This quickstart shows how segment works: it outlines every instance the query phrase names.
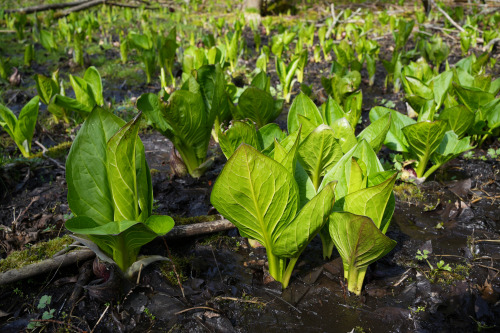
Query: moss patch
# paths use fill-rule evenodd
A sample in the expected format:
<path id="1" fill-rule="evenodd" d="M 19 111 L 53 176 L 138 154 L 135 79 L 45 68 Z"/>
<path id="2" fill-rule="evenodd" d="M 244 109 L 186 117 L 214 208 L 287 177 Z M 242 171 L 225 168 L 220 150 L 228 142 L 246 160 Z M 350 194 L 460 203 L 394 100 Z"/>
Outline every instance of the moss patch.
<path id="1" fill-rule="evenodd" d="M 64 158 L 71 147 L 72 143 L 71 141 L 67 141 L 69 142 L 64 142 L 55 146 L 48 148 L 47 153 L 46 151 L 46 156 L 53 158 Z M 31 156 L 31 158 L 43 158 L 43 152 L 39 152 Z"/>
<path id="2" fill-rule="evenodd" d="M 191 217 L 185 217 L 175 216 L 171 217 L 174 219 L 176 225 L 188 225 L 198 223 L 215 221 L 219 218 L 218 217 L 217 215 L 203 215 L 199 216 Z"/>
<path id="3" fill-rule="evenodd" d="M 411 203 L 415 204 L 421 201 L 423 201 L 424 197 L 420 189 L 417 185 L 411 183 L 403 182 L 402 183 L 394 186 L 394 193 L 398 200 L 402 202 Z"/>
<path id="4" fill-rule="evenodd" d="M 185 257 L 181 257 L 171 256 L 170 258 L 173 262 L 167 261 L 163 261 L 160 265 L 160 270 L 161 274 L 165 277 L 169 284 L 173 286 L 178 286 L 179 282 L 173 268 L 175 267 L 177 274 L 178 272 L 180 282 L 182 283 L 188 280 L 187 274 L 189 267 L 190 269 L 190 264 L 194 258 L 193 256 Z"/>
<path id="5" fill-rule="evenodd" d="M 23 267 L 49 258 L 75 241 L 67 235 L 63 236 L 63 237 L 50 240 L 46 242 L 42 242 L 35 244 L 24 250 L 20 251 L 12 252 L 7 258 L 0 260 L 0 272 L 4 272 L 9 270 Z"/>

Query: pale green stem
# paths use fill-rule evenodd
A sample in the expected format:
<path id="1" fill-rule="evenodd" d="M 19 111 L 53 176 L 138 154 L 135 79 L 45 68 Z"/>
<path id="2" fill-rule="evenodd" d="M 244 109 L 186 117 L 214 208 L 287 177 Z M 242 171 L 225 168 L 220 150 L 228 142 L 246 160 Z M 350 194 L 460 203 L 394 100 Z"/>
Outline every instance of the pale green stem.
<path id="1" fill-rule="evenodd" d="M 357 269 L 354 265 L 350 265 L 347 278 L 348 282 L 348 289 L 349 291 L 354 293 L 359 296 L 361 293 L 361 291 L 364 279 L 366 274 L 367 266 Z"/>
<path id="2" fill-rule="evenodd" d="M 429 158 L 429 154 L 425 154 L 421 160 L 420 160 L 416 171 L 417 175 L 419 178 L 423 177 Z"/>
<path id="3" fill-rule="evenodd" d="M 290 260 L 283 275 L 282 282 L 282 288 L 285 289 L 286 289 L 288 285 L 294 268 L 297 262 L 300 255 L 300 254 L 293 258 L 290 258 Z"/>

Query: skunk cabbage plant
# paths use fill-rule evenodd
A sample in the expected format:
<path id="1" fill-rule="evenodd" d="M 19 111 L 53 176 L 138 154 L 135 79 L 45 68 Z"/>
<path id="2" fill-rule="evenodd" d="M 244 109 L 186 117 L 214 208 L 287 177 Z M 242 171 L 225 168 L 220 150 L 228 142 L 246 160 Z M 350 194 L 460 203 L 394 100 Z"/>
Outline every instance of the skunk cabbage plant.
<path id="1" fill-rule="evenodd" d="M 0 125 L 9 135 L 15 142 L 24 157 L 30 157 L 31 144 L 38 116 L 39 106 L 39 97 L 35 96 L 23 107 L 18 117 L 8 108 L 0 104 Z"/>
<path id="2" fill-rule="evenodd" d="M 73 143 L 66 162 L 66 178 L 68 186 L 68 201 L 70 209 L 76 217 L 66 221 L 66 228 L 82 237 L 82 242 L 90 247 L 103 260 L 116 263 L 120 269 L 129 275 L 141 247 L 155 238 L 168 232 L 174 225 L 173 219 L 167 216 L 152 215 L 153 196 L 150 171 L 146 162 L 144 148 L 138 134 L 140 114 L 126 125 L 123 120 L 100 108 L 95 108 L 82 126 Z M 148 263 L 157 258 L 144 259 L 143 264 Z"/>
<path id="3" fill-rule="evenodd" d="M 293 269 L 300 255 L 309 243 L 326 224 L 334 203 L 334 182 L 329 184 L 300 209 L 299 188 L 290 169 L 273 158 L 267 157 L 248 145 L 242 144 L 228 161 L 215 183 L 211 196 L 211 201 L 215 208 L 226 218 L 236 225 L 242 234 L 262 244 L 266 249 L 271 277 L 282 283 L 283 289 L 288 286 Z"/>

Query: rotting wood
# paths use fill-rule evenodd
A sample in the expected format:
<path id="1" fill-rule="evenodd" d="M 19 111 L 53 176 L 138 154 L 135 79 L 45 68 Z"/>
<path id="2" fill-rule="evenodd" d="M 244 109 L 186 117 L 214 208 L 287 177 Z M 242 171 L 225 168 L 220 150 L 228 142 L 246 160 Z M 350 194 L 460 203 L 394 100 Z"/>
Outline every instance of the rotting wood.
<path id="1" fill-rule="evenodd" d="M 7 9 L 6 8 L 5 13 L 23 13 L 28 14 L 36 12 L 41 12 L 49 10 L 60 9 L 69 8 L 67 7 L 72 7 L 88 2 L 88 0 L 79 0 L 81 1 L 77 1 L 65 3 L 43 4 L 30 7 L 11 9 Z"/>
<path id="2" fill-rule="evenodd" d="M 0 274 L 0 285 L 6 284 L 10 283 L 41 274 L 49 272 L 55 269 L 73 264 L 78 262 L 88 260 L 96 255 L 93 251 L 85 249 L 85 250 L 74 251 L 58 257 L 52 258 L 17 269 L 10 270 Z"/>
<path id="3" fill-rule="evenodd" d="M 230 221 L 225 219 L 218 220 L 209 222 L 198 223 L 189 225 L 176 226 L 169 232 L 163 237 L 167 239 L 172 239 L 202 235 L 217 232 L 229 230 L 235 228 L 235 227 Z"/>

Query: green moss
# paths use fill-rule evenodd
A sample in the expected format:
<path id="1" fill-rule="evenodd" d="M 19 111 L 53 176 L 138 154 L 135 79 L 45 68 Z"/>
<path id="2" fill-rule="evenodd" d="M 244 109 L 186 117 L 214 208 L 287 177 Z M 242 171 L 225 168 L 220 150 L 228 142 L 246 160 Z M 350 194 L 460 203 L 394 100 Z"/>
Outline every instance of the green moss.
<path id="1" fill-rule="evenodd" d="M 198 223 L 215 221 L 219 217 L 216 215 L 200 215 L 202 216 L 188 217 L 175 216 L 171 217 L 174 219 L 176 225 L 188 225 Z"/>
<path id="2" fill-rule="evenodd" d="M 64 142 L 52 147 L 48 148 L 47 153 L 46 151 L 46 156 L 53 158 L 62 158 L 66 156 L 68 152 L 71 147 L 72 143 L 71 141 L 67 141 L 69 142 Z M 43 158 L 43 152 L 39 152 L 31 156 L 31 158 Z"/>
<path id="3" fill-rule="evenodd" d="M 201 243 L 203 245 L 209 246 L 213 246 L 217 248 L 224 247 L 228 248 L 232 251 L 237 251 L 241 245 L 238 239 L 226 235 L 225 236 L 223 232 L 218 232 L 220 233 L 215 233 L 205 238 L 204 239 Z"/>
<path id="4" fill-rule="evenodd" d="M 403 182 L 401 184 L 395 185 L 393 189 L 396 197 L 400 200 L 399 201 L 410 203 L 416 203 L 423 200 L 424 197 L 420 189 L 417 185 L 411 183 Z"/>
<path id="5" fill-rule="evenodd" d="M 40 242 L 31 246 L 24 250 L 20 251 L 12 252 L 7 258 L 0 260 L 0 272 L 4 272 L 12 269 L 16 269 L 31 264 L 47 259 L 51 257 L 58 252 L 75 241 L 67 235 L 62 237 L 53 239 L 46 242 Z"/>
<path id="6" fill-rule="evenodd" d="M 174 271 L 174 267 L 179 276 L 179 279 L 182 283 L 188 280 L 187 273 L 189 271 L 190 265 L 194 258 L 193 256 L 186 257 L 182 257 L 170 256 L 171 261 L 163 261 L 160 265 L 160 270 L 161 274 L 165 277 L 169 284 L 173 286 L 178 286 L 179 282 L 176 275 Z"/>

